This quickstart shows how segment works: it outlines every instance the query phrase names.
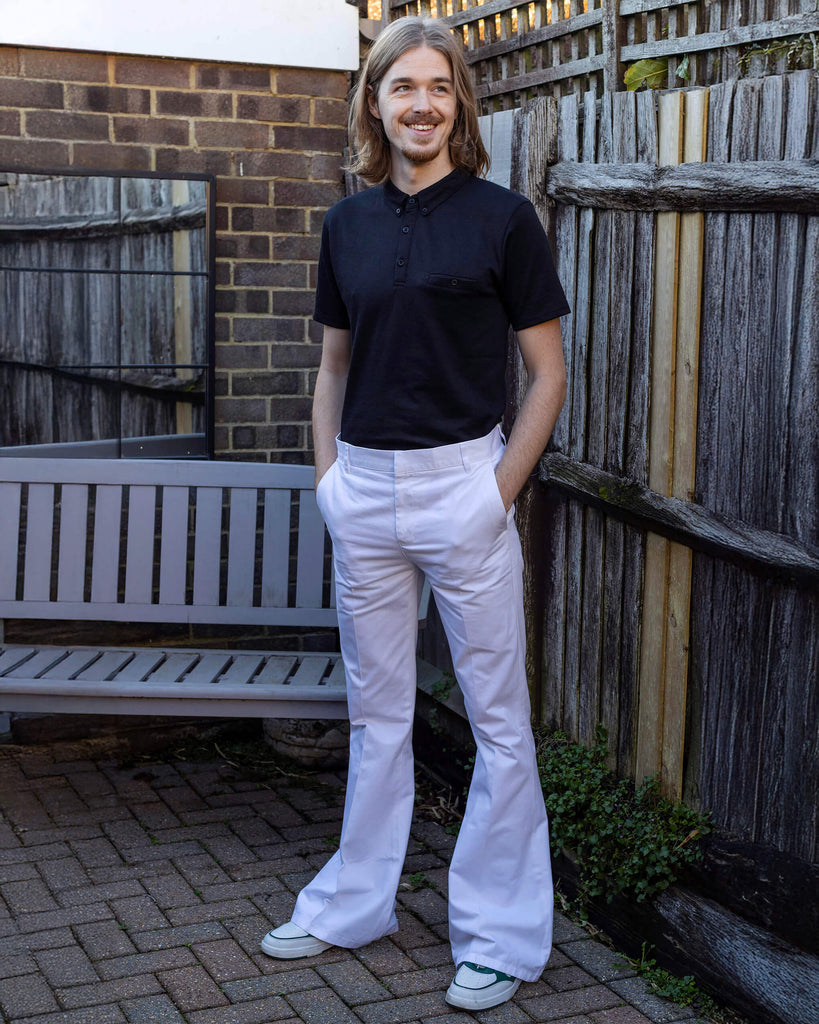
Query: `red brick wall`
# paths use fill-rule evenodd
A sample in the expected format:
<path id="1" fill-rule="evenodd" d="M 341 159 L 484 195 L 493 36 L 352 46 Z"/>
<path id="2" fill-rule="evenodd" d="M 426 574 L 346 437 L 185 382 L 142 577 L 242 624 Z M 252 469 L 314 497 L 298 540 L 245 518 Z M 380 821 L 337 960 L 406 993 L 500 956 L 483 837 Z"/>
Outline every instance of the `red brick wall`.
<path id="1" fill-rule="evenodd" d="M 310 320 L 321 224 L 326 208 L 341 197 L 348 75 L 344 73 L 0 47 L 0 168 L 121 170 L 212 173 L 217 176 L 216 450 L 220 456 L 250 460 L 309 461 L 310 396 L 319 356 L 318 336 Z"/>

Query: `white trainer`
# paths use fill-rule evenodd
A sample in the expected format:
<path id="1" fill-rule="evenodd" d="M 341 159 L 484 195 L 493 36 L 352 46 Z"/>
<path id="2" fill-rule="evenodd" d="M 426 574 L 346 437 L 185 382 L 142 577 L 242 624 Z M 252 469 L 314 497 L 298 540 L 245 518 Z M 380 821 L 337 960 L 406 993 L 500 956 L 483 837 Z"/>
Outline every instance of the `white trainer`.
<path id="1" fill-rule="evenodd" d="M 520 985 L 520 980 L 494 969 L 465 961 L 459 967 L 446 995 L 446 1001 L 451 1005 L 473 1011 L 487 1009 L 501 1004 L 512 997 Z"/>
<path id="2" fill-rule="evenodd" d="M 314 937 L 296 925 L 291 921 L 267 933 L 262 940 L 261 948 L 264 953 L 272 957 L 282 959 L 294 959 L 316 955 L 329 948 L 332 944 Z"/>

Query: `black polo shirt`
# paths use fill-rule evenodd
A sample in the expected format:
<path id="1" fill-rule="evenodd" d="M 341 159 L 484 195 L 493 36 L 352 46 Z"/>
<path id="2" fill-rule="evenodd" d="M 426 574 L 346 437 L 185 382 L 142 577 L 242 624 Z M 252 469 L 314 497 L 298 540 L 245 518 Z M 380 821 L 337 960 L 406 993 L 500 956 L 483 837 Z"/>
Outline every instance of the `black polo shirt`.
<path id="1" fill-rule="evenodd" d="M 456 169 L 446 177 L 411 197 L 388 182 L 344 199 L 328 211 L 324 221 L 314 317 L 324 325 L 351 331 L 351 360 L 342 416 L 341 438 L 351 444 L 372 448 L 405 449 L 436 446 L 484 436 L 501 420 L 505 405 L 505 374 L 509 325 L 518 330 L 554 319 L 569 312 L 542 226 L 530 202 L 520 195 Z"/>

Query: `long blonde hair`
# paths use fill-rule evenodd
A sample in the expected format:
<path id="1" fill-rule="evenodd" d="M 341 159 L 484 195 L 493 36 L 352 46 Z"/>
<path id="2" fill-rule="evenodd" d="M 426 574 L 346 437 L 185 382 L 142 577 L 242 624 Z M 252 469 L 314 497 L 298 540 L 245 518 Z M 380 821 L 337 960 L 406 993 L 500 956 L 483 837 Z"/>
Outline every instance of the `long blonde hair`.
<path id="1" fill-rule="evenodd" d="M 369 90 L 376 98 L 383 79 L 393 64 L 409 50 L 426 46 L 443 54 L 451 66 L 458 111 L 449 143 L 450 157 L 454 165 L 476 175 L 484 175 L 489 168 L 490 158 L 482 142 L 478 125 L 476 99 L 469 71 L 460 46 L 453 35 L 441 22 L 429 17 L 405 17 L 389 24 L 377 38 L 366 59 L 351 98 L 349 125 L 352 153 L 349 169 L 370 184 L 382 183 L 390 174 L 390 146 L 381 121 L 370 112 L 368 101 Z"/>

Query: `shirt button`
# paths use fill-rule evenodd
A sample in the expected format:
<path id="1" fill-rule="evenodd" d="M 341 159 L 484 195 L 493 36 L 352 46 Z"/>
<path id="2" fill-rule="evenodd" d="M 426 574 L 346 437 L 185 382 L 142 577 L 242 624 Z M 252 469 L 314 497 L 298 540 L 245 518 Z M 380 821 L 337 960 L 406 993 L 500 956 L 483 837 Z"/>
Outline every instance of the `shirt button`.
<path id="1" fill-rule="evenodd" d="M 402 233 L 406 234 L 409 233 L 409 229 L 410 230 L 408 226 L 404 226 L 402 229 Z"/>
<path id="2" fill-rule="evenodd" d="M 416 201 L 417 200 L 413 197 L 411 197 L 408 201 L 409 205 L 415 205 Z"/>
<path id="3" fill-rule="evenodd" d="M 428 208 L 424 207 L 425 208 L 422 208 L 421 212 L 423 215 L 427 215 L 429 211 L 428 212 Z"/>
<path id="4" fill-rule="evenodd" d="M 400 267 L 404 267 L 406 260 L 403 258 L 399 258 L 397 261 L 397 265 Z"/>
<path id="5" fill-rule="evenodd" d="M 400 216 L 401 214 L 401 207 L 395 209 L 395 211 L 396 215 Z"/>
<path id="6" fill-rule="evenodd" d="M 450 282 L 452 286 L 457 286 L 458 284 L 458 280 L 456 279 L 451 279 L 451 282 Z"/>

